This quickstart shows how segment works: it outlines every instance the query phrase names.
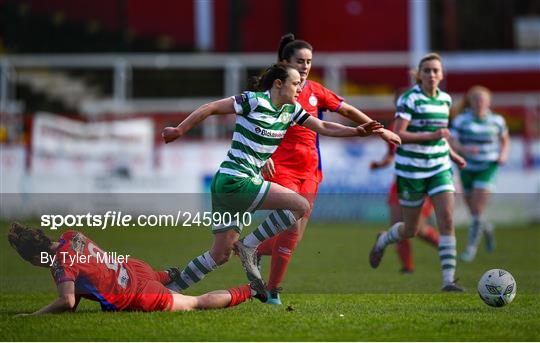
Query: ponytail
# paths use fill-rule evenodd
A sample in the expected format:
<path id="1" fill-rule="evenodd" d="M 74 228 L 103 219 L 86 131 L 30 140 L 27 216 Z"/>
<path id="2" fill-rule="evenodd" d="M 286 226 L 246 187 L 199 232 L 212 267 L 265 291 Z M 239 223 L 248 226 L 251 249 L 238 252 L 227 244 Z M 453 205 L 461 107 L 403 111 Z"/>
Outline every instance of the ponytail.
<path id="1" fill-rule="evenodd" d="M 294 33 L 288 33 L 281 37 L 279 46 L 278 51 L 278 62 L 285 60 L 289 61 L 296 51 L 302 49 L 307 49 L 313 52 L 313 47 L 307 41 L 295 39 Z"/>
<path id="2" fill-rule="evenodd" d="M 283 51 L 285 47 L 288 43 L 293 42 L 295 39 L 295 37 L 293 33 L 287 33 L 281 37 L 278 50 L 278 63 L 282 61 L 283 61 Z"/>

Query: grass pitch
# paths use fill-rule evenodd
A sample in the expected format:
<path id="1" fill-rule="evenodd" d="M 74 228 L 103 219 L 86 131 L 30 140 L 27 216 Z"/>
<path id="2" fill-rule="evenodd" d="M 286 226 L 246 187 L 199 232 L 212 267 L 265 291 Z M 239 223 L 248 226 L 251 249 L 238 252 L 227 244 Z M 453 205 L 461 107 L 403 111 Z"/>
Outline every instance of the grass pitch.
<path id="1" fill-rule="evenodd" d="M 33 267 L 21 260 L 5 239 L 0 240 L 0 336 L 7 341 L 209 341 L 501 341 L 540 341 L 540 229 L 530 226 L 498 228 L 496 232 L 498 245 L 495 253 L 487 254 L 481 248 L 475 263 L 458 263 L 457 272 L 461 284 L 469 290 L 464 294 L 440 294 L 440 275 L 437 251 L 419 240 L 413 240 L 416 273 L 409 275 L 400 274 L 394 247 L 389 248 L 379 269 L 373 271 L 368 265 L 367 256 L 379 226 L 352 224 L 312 224 L 296 251 L 284 283 L 283 306 L 270 306 L 251 301 L 231 309 L 182 313 L 101 313 L 98 304 L 83 299 L 76 313 L 35 317 L 13 317 L 17 313 L 33 311 L 51 302 L 55 296 L 55 288 L 48 270 Z M 157 268 L 183 264 L 210 247 L 212 237 L 207 229 L 128 229 L 114 228 L 103 231 L 85 230 L 103 249 L 142 258 Z M 491 308 L 484 304 L 476 294 L 476 284 L 483 272 L 492 268 L 501 268 L 510 271 L 517 281 L 517 295 L 512 304 L 502 308 Z M 199 294 L 208 290 L 228 288 L 246 282 L 237 257 L 232 257 L 230 262 L 214 272 L 190 290 L 188 294 Z M 462 250 L 466 237 L 466 230 L 458 230 L 458 251 Z M 1 229 L 3 238 L 7 231 L 7 223 L 2 223 Z M 269 260 L 265 258 L 263 267 L 267 276 Z"/>

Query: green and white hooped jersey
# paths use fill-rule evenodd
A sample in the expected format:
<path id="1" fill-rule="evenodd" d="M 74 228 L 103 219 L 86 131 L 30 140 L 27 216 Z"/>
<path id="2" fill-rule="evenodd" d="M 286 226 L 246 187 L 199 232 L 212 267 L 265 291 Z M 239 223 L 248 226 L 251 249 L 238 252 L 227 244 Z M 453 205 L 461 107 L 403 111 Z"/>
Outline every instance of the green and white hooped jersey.
<path id="1" fill-rule="evenodd" d="M 451 131 L 453 138 L 458 140 L 461 145 L 468 148 L 477 148 L 479 152 L 474 154 L 470 153 L 462 153 L 467 162 L 466 170 L 474 171 L 487 169 L 494 162 L 498 159 L 501 148 L 500 138 L 506 134 L 508 130 L 504 118 L 500 115 L 489 112 L 484 119 L 478 119 L 472 112 L 468 111 L 457 116 L 452 123 Z"/>
<path id="2" fill-rule="evenodd" d="M 233 97 L 235 110 L 237 114 L 235 127 L 231 146 L 226 158 L 220 166 L 219 172 L 240 177 L 261 177 L 260 169 L 275 151 L 291 125 L 297 124 L 302 125 L 310 115 L 298 104 L 285 104 L 280 108 L 275 108 L 270 99 L 270 92 L 246 92 Z"/>
<path id="3" fill-rule="evenodd" d="M 406 131 L 416 133 L 425 133 L 434 132 L 440 129 L 448 127 L 449 112 L 452 102 L 450 95 L 438 89 L 437 93 L 434 97 L 430 97 L 424 94 L 418 84 L 401 95 L 397 102 L 397 110 L 395 116 L 410 121 Z M 448 144 L 444 138 L 437 140 L 429 141 L 418 143 L 409 143 L 400 145 L 397 150 L 395 161 L 395 173 L 399 176 L 412 179 L 419 179 L 428 178 L 434 175 L 451 168 Z"/>

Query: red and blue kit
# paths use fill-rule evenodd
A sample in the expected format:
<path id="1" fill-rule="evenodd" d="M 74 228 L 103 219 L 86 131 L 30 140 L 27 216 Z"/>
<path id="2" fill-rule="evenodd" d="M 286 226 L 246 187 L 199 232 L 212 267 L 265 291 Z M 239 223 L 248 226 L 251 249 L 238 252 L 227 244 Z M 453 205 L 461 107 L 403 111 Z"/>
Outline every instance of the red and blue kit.
<path id="1" fill-rule="evenodd" d="M 157 311 L 170 310 L 172 306 L 172 293 L 162 284 L 167 281 L 162 272 L 155 271 L 145 262 L 131 258 L 127 255 L 118 255 L 114 253 L 106 253 L 91 240 L 81 233 L 76 231 L 66 231 L 59 239 L 60 245 L 54 257 L 51 272 L 56 284 L 73 280 L 75 287 L 76 295 L 99 302 L 104 311 L 136 310 L 141 311 Z"/>
<path id="2" fill-rule="evenodd" d="M 275 152 L 272 157 L 275 163 L 276 174 L 268 180 L 274 182 L 306 196 L 312 204 L 318 189 L 318 185 L 322 180 L 322 176 L 320 154 L 317 133 L 299 125 L 294 125 L 287 130 L 284 138 Z M 297 100 L 299 103 L 308 113 L 321 119 L 322 113 L 327 110 L 335 112 L 339 109 L 343 102 L 343 99 L 317 82 L 306 80 L 303 88 Z"/>

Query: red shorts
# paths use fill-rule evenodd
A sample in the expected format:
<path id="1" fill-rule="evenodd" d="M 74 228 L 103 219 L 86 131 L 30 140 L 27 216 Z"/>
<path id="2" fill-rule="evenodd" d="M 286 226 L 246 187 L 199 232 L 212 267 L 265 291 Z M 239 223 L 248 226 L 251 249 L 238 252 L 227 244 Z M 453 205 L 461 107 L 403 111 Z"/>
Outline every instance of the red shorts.
<path id="1" fill-rule="evenodd" d="M 135 297 L 133 299 L 125 310 L 132 311 L 143 311 L 147 312 L 156 311 L 168 311 L 172 310 L 173 300 L 172 292 L 168 289 L 160 282 L 156 272 L 146 263 L 140 260 L 134 259 L 130 259 L 128 263 L 129 268 L 133 271 L 135 275 L 134 280 L 137 284 Z"/>
<path id="2" fill-rule="evenodd" d="M 387 201 L 389 205 L 399 205 L 398 193 L 397 188 L 397 182 L 395 179 L 390 189 L 389 195 L 388 197 L 388 201 Z M 422 209 L 421 215 L 426 218 L 430 217 L 433 211 L 433 208 L 431 200 L 428 196 L 426 196 Z"/>
<path id="3" fill-rule="evenodd" d="M 317 195 L 319 183 L 316 179 L 300 179 L 292 175 L 285 173 L 276 173 L 272 178 L 268 178 L 267 180 L 278 184 L 291 190 L 303 196 L 307 199 L 310 204 L 310 211 L 303 218 L 309 218 Z"/>

